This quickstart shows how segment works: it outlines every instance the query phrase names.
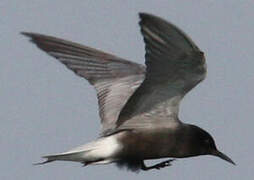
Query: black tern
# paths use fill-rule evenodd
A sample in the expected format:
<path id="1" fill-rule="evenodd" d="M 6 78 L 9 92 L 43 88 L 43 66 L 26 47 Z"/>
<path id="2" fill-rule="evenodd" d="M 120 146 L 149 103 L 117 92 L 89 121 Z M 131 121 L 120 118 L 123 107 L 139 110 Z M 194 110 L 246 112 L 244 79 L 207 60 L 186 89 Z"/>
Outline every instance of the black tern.
<path id="1" fill-rule="evenodd" d="M 179 106 L 180 102 L 185 95 L 200 82 L 205 79 L 206 73 L 206 63 L 204 54 L 190 38 L 182 31 L 174 25 L 157 16 L 145 13 L 140 13 L 140 25 L 145 44 L 145 66 L 118 57 L 89 47 L 54 37 L 36 33 L 22 32 L 23 35 L 28 36 L 37 47 L 54 57 L 79 76 L 88 80 L 90 84 L 94 86 L 97 92 L 99 108 L 99 114 L 101 119 L 102 129 L 98 138 L 91 142 L 66 152 L 52 155 L 42 156 L 47 160 L 39 164 L 43 164 L 55 161 L 73 161 L 82 163 L 84 166 L 100 164 L 115 163 L 120 167 L 125 167 L 130 170 L 134 171 L 155 169 L 159 169 L 170 165 L 175 158 L 182 158 L 203 155 L 211 155 L 216 156 L 233 164 L 235 164 L 230 158 L 218 150 L 212 137 L 208 132 L 194 125 L 184 123 L 178 119 Z M 145 165 L 144 160 L 157 159 L 160 158 L 173 158 L 149 167 Z"/>

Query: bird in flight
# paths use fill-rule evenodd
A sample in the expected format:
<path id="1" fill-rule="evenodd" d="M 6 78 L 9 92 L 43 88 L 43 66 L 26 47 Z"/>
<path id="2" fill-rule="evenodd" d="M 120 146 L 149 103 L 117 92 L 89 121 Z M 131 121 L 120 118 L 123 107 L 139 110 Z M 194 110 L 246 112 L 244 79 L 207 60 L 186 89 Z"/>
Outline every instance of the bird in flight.
<path id="1" fill-rule="evenodd" d="M 200 82 L 206 77 L 206 63 L 204 54 L 190 38 L 182 31 L 174 25 L 157 16 L 145 13 L 139 13 L 140 21 L 139 23 L 145 44 L 145 65 L 141 65 L 107 53 L 79 44 L 54 37 L 36 33 L 22 32 L 22 34 L 29 37 L 34 44 L 43 51 L 57 59 L 76 74 L 81 77 L 86 79 L 89 83 L 95 87 L 97 93 L 102 129 L 98 138 L 91 142 L 66 152 L 52 155 L 43 156 L 46 160 L 39 164 L 43 164 L 55 161 L 73 161 L 82 163 L 84 166 L 100 164 L 115 163 L 120 167 L 125 167 L 130 170 L 134 171 L 155 169 L 159 169 L 170 165 L 175 158 L 182 158 L 203 155 L 211 155 L 216 156 L 233 164 L 235 164 L 230 158 L 218 150 L 214 140 L 209 133 L 197 126 L 180 121 L 178 115 L 180 102 L 185 95 Z M 172 158 L 150 166 L 146 166 L 143 160 L 156 159 L 160 158 Z"/>

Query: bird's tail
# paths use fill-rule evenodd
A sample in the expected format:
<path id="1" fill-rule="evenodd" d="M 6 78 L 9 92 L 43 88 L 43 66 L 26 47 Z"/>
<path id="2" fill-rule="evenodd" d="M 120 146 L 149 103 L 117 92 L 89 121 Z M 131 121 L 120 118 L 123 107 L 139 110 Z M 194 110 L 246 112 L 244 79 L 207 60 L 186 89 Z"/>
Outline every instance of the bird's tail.
<path id="1" fill-rule="evenodd" d="M 51 155 L 41 157 L 47 159 L 43 162 L 37 163 L 34 165 L 40 165 L 55 161 L 71 161 L 83 163 L 84 165 L 93 164 L 101 164 L 110 163 L 114 161 L 114 156 L 116 152 L 120 149 L 120 147 L 116 140 L 114 136 L 108 136 L 110 137 L 106 137 L 98 139 L 97 140 L 84 145 L 76 148 L 67 152 Z"/>
<path id="2" fill-rule="evenodd" d="M 74 161 L 84 163 L 86 163 L 87 160 L 84 158 L 80 158 L 86 154 L 86 151 L 81 151 L 81 152 L 65 153 L 56 154 L 52 155 L 48 155 L 41 157 L 43 158 L 47 159 L 46 160 L 42 162 L 36 163 L 33 165 L 41 165 L 55 161 Z"/>

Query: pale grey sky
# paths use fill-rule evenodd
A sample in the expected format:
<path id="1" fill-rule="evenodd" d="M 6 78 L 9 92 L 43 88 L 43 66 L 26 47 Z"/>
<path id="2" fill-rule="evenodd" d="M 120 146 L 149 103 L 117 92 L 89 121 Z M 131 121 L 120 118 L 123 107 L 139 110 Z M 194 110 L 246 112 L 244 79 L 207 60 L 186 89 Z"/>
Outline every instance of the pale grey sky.
<path id="1" fill-rule="evenodd" d="M 0 179 L 38 180 L 59 179 L 63 180 L 76 179 L 150 179 L 198 179 L 202 180 L 227 179 L 236 180 L 253 178 L 254 159 L 252 154 L 254 150 L 253 132 L 254 88 L 254 51 L 253 47 L 254 37 L 254 4 L 252 0 L 231 0 L 219 1 L 209 0 L 205 1 L 197 0 L 155 0 L 123 1 L 115 0 L 107 1 L 85 0 L 70 1 L 66 0 L 23 1 L 17 0 L 1 0 L 0 5 L 0 47 L 1 51 L 0 68 L 0 146 L 1 150 Z M 208 65 L 208 74 L 207 79 L 188 94 L 184 99 L 181 106 L 180 117 L 182 121 L 195 124 L 209 131 L 216 140 L 218 148 L 227 154 L 236 162 L 237 166 L 232 165 L 215 157 L 207 156 L 185 159 L 180 159 L 173 163 L 172 167 L 137 174 L 117 169 L 114 165 L 81 167 L 81 163 L 59 162 L 48 164 L 44 166 L 33 166 L 32 163 L 41 161 L 40 156 L 64 151 L 87 142 L 96 138 L 100 129 L 96 95 L 94 89 L 84 80 L 76 76 L 55 60 L 39 50 L 24 37 L 19 34 L 20 31 L 38 32 L 59 37 L 77 42 L 106 51 L 139 63 L 144 63 L 144 44 L 139 30 L 137 13 L 141 11 L 152 13 L 168 20 L 177 25 L 187 33 L 205 53 Z"/>

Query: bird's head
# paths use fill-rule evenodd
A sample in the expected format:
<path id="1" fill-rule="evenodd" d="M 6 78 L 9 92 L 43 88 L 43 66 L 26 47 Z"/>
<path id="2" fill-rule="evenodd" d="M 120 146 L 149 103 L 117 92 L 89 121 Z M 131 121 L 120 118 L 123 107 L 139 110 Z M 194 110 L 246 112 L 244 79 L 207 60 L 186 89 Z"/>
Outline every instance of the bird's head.
<path id="1" fill-rule="evenodd" d="M 198 155 L 211 155 L 216 156 L 230 163 L 235 165 L 235 163 L 226 155 L 218 150 L 216 146 L 215 142 L 213 138 L 209 133 L 202 129 L 198 127 L 193 125 L 189 125 L 188 131 L 189 131 L 189 146 L 192 153 Z"/>

